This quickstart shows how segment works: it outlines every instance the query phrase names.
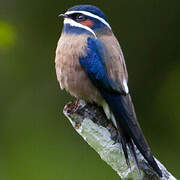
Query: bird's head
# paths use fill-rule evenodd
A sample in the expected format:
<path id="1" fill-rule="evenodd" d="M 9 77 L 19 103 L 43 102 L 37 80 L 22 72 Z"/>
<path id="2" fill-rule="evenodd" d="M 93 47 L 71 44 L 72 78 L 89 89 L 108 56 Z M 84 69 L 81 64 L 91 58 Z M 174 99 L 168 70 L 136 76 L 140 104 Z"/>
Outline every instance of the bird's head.
<path id="1" fill-rule="evenodd" d="M 106 17 L 102 11 L 98 8 L 94 6 L 90 5 L 78 5 L 68 9 L 68 11 L 66 13 L 62 14 L 59 15 L 63 17 L 64 17 L 64 26 L 63 30 L 65 33 L 76 34 L 90 34 L 96 37 L 98 33 L 107 33 L 111 32 L 111 28 L 108 22 Z"/>

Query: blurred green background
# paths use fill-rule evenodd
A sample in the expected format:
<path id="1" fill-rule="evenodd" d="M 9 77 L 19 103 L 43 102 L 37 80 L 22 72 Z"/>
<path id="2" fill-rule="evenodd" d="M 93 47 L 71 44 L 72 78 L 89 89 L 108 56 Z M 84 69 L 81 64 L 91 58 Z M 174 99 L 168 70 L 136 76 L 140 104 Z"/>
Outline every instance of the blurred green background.
<path id="1" fill-rule="evenodd" d="M 166 0 L 162 1 L 156 0 L 146 1 L 142 0 L 134 1 L 127 0 L 111 1 L 89 1 L 55 0 L 51 1 L 35 0 L 1 0 L 0 11 L 0 180 L 76 180 L 89 180 L 93 179 L 114 180 L 120 179 L 113 170 L 107 165 L 100 158 L 84 141 L 73 129 L 68 121 L 62 113 L 63 107 L 68 101 L 74 99 L 65 92 L 60 90 L 56 77 L 54 66 L 54 60 L 56 45 L 62 29 L 63 20 L 58 18 L 58 14 L 65 12 L 69 7 L 79 4 L 92 4 L 101 8 L 107 16 L 115 34 L 120 42 L 124 53 L 129 74 L 129 85 L 141 126 L 154 154 L 179 180 L 180 176 L 180 119 L 179 121 L 180 113 L 180 51 L 180 1 L 176 0 L 170 1 Z"/>

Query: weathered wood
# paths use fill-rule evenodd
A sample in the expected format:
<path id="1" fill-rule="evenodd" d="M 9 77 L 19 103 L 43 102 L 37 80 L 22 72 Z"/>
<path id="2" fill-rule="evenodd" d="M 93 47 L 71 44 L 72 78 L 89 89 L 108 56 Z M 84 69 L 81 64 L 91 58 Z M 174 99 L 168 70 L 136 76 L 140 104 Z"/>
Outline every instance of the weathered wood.
<path id="1" fill-rule="evenodd" d="M 139 175 L 137 171 L 132 160 L 131 161 L 131 168 L 128 168 L 120 144 L 116 142 L 117 130 L 113 126 L 111 122 L 107 119 L 103 111 L 103 109 L 95 104 L 89 104 L 81 100 L 79 101 L 69 103 L 65 106 L 64 111 L 65 116 L 69 119 L 74 128 L 84 139 L 100 156 L 101 158 L 115 170 L 122 179 L 135 180 L 141 179 L 146 180 L 175 180 L 175 179 L 160 162 L 156 159 L 158 165 L 162 171 L 163 177 L 161 178 L 154 172 L 143 157 L 140 152 L 136 149 L 137 156 L 141 171 Z"/>

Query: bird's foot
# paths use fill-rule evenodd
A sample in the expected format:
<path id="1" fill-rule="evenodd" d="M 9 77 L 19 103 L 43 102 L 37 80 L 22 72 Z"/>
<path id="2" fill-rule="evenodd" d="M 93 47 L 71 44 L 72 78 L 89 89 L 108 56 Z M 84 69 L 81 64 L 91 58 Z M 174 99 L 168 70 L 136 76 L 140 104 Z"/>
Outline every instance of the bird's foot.
<path id="1" fill-rule="evenodd" d="M 64 112 L 65 112 L 69 114 L 75 113 L 78 109 L 79 108 L 80 100 L 78 99 L 74 102 L 69 102 L 64 108 Z"/>
<path id="2" fill-rule="evenodd" d="M 74 112 L 78 110 L 79 105 L 80 101 L 80 99 L 77 99 L 74 104 L 74 109 L 73 107 Z"/>

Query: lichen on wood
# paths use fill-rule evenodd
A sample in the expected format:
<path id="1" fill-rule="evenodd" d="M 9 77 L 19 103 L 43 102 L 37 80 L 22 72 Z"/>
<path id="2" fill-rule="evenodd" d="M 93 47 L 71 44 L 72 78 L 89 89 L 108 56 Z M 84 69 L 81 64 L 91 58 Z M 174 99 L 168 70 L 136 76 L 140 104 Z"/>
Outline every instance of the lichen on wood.
<path id="1" fill-rule="evenodd" d="M 176 180 L 156 158 L 158 165 L 162 171 L 163 177 L 161 178 L 156 174 L 148 164 L 136 147 L 137 158 L 140 166 L 140 175 L 137 171 L 132 160 L 131 161 L 131 168 L 128 167 L 125 160 L 123 152 L 121 148 L 121 144 L 116 142 L 117 131 L 112 124 L 106 117 L 103 111 L 103 109 L 95 104 L 89 104 L 82 100 L 74 102 L 70 102 L 65 106 L 63 111 L 65 115 L 70 121 L 75 130 L 80 134 L 83 138 L 100 156 L 105 162 L 113 168 L 122 179 L 135 180 L 143 179 L 144 180 Z"/>

